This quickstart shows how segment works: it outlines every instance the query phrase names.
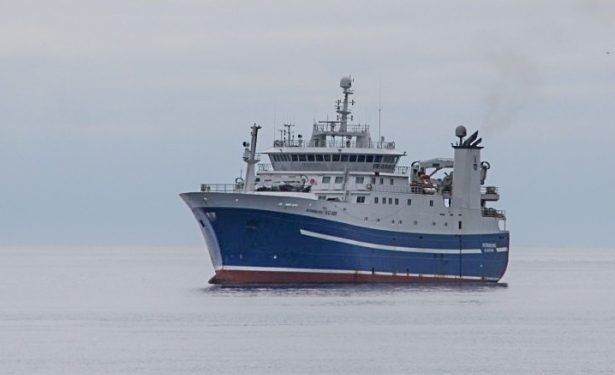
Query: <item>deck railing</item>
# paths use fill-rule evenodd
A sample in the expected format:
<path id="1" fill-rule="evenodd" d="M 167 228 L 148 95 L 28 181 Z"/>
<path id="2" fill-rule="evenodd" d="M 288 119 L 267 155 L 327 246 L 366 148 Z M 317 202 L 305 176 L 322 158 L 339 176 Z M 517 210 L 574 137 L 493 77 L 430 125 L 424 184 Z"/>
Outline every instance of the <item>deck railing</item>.
<path id="1" fill-rule="evenodd" d="M 243 191 L 243 183 L 229 184 L 225 184 L 217 183 L 215 184 L 201 184 L 201 192 L 221 192 L 230 193 L 239 192 Z"/>
<path id="2" fill-rule="evenodd" d="M 268 172 L 275 171 L 271 163 L 259 163 L 258 166 L 258 172 Z M 408 166 L 396 166 L 394 172 L 395 175 L 408 175 L 409 170 L 410 170 Z M 374 164 L 385 170 L 390 170 L 394 164 L 383 164 Z M 315 163 L 313 162 L 300 162 L 303 163 Z M 324 163 L 322 162 L 315 162 L 318 163 Z M 339 161 L 334 163 L 340 163 Z M 347 163 L 346 161 L 341 163 Z M 301 171 L 302 173 L 307 171 Z M 388 173 L 387 171 L 382 173 Z M 281 162 L 284 163 L 289 163 L 287 162 Z M 323 162 L 326 163 L 331 163 L 329 162 Z M 293 162 L 296 163 L 298 162 Z M 341 172 L 343 171 L 338 171 Z"/>
<path id="3" fill-rule="evenodd" d="M 482 216 L 487 217 L 492 217 L 506 220 L 505 210 L 497 210 L 493 208 L 483 208 L 482 211 Z"/>
<path id="4" fill-rule="evenodd" d="M 498 194 L 499 192 L 499 188 L 494 186 L 481 186 L 481 194 Z"/>
<path id="5" fill-rule="evenodd" d="M 319 123 L 313 124 L 313 130 L 314 134 L 334 132 L 340 132 L 341 125 L 337 123 L 333 122 L 328 123 Z M 369 133 L 369 125 L 365 124 L 348 124 L 345 126 L 346 132 L 353 133 Z"/>

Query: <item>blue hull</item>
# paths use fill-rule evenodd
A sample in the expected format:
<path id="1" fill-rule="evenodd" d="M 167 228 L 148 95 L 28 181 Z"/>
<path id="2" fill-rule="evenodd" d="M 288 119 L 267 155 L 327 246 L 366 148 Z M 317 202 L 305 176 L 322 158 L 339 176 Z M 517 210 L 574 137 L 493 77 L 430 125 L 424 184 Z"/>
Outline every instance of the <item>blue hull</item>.
<path id="1" fill-rule="evenodd" d="M 483 280 L 488 281 L 498 281 L 504 274 L 508 261 L 509 232 L 475 235 L 444 235 L 398 232 L 365 228 L 317 218 L 269 211 L 248 209 L 207 207 L 192 210 L 199 222 L 215 266 L 217 275 L 212 281 L 221 283 L 280 282 L 395 281 Z"/>

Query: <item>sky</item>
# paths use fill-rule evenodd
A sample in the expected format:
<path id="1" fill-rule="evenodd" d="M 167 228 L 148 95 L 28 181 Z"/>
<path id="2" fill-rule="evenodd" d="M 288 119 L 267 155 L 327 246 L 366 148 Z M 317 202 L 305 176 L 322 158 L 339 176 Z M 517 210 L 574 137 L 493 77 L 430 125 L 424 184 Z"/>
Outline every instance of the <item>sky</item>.
<path id="1" fill-rule="evenodd" d="M 298 132 L 309 136 L 312 121 L 334 116 L 333 103 L 340 97 L 339 78 L 350 73 L 355 79 L 355 120 L 377 127 L 379 92 L 382 100 L 382 133 L 409 154 L 400 164 L 435 157 L 451 157 L 454 128 L 461 124 L 481 131 L 484 159 L 492 163 L 488 182 L 500 187 L 502 198 L 496 207 L 507 211 L 512 246 L 561 247 L 612 247 L 615 174 L 615 4 L 611 1 L 344 1 L 159 1 L 155 0 L 59 1 L 0 0 L 0 245 L 125 245 L 170 246 L 201 245 L 199 227 L 177 194 L 198 189 L 200 183 L 232 182 L 244 168 L 241 143 L 249 137 L 249 126 L 255 122 L 263 126 L 258 149 L 263 150 L 271 144 L 276 126 L 292 121 Z"/>

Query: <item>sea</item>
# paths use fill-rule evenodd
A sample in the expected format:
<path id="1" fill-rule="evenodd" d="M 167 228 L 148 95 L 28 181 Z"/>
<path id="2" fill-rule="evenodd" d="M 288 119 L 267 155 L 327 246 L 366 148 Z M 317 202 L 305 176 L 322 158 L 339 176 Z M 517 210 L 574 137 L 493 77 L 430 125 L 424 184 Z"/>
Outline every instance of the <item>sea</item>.
<path id="1" fill-rule="evenodd" d="M 508 271 L 501 283 L 486 285 L 346 285 L 233 288 L 208 285 L 213 272 L 206 250 L 197 247 L 0 247 L 0 374 L 404 374 L 615 374 L 615 249 L 566 249 L 512 248 Z"/>

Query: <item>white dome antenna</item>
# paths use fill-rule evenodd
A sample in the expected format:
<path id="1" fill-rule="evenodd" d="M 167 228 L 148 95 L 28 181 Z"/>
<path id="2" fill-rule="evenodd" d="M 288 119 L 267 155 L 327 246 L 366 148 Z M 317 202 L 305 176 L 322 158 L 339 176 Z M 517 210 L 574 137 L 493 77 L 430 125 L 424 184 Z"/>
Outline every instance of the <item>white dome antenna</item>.
<path id="1" fill-rule="evenodd" d="M 467 134 L 467 130 L 465 126 L 461 125 L 459 126 L 457 126 L 455 130 L 455 136 L 459 138 L 459 146 L 461 146 L 463 141 L 463 139 Z"/>
<path id="2" fill-rule="evenodd" d="M 346 90 L 350 89 L 352 85 L 352 82 L 353 80 L 351 76 L 344 76 L 346 77 L 342 77 L 340 81 L 340 87 Z"/>

